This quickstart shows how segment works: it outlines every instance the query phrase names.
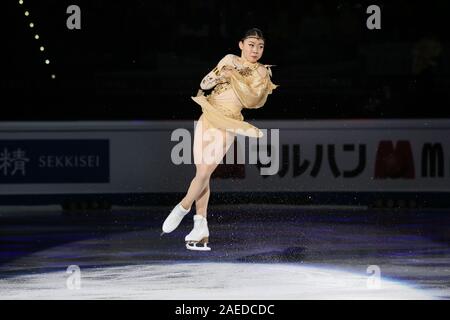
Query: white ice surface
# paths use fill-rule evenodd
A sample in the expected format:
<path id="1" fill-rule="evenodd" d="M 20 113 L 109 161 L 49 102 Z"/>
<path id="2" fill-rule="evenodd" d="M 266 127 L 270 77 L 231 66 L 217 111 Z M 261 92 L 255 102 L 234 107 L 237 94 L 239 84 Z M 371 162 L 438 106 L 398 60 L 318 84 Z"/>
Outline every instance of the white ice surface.
<path id="1" fill-rule="evenodd" d="M 0 298 L 5 299 L 168 299 L 178 300 L 183 299 L 205 300 L 226 299 L 252 299 L 271 300 L 286 299 L 290 300 L 317 299 L 433 299 L 432 293 L 406 285 L 381 278 L 379 289 L 368 286 L 369 274 L 356 274 L 344 271 L 327 269 L 318 267 L 288 264 L 240 263 L 163 263 L 146 265 L 132 265 L 117 267 L 105 267 L 81 269 L 80 289 L 69 288 L 67 279 L 72 275 L 65 272 L 66 271 L 24 275 L 0 280 Z"/>

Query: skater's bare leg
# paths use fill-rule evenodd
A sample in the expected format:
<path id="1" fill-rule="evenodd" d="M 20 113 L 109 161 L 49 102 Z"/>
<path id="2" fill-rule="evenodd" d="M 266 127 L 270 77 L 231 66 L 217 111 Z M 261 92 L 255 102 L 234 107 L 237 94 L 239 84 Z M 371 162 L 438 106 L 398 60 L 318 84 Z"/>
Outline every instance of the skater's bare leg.
<path id="1" fill-rule="evenodd" d="M 211 165 L 197 165 L 197 171 L 195 176 L 191 182 L 190 186 L 186 195 L 181 202 L 182 207 L 186 209 L 190 209 L 194 201 L 201 198 L 202 194 L 205 189 L 209 189 L 209 183 L 210 177 L 213 172 L 217 166 L 217 164 Z"/>
<path id="2" fill-rule="evenodd" d="M 234 141 L 234 134 L 223 130 L 217 130 L 213 131 L 215 139 L 208 140 L 208 136 L 204 134 L 209 128 L 207 123 L 201 115 L 195 130 L 194 143 L 194 160 L 196 164 L 196 174 L 190 185 L 187 193 L 181 202 L 182 207 L 186 209 L 190 209 L 194 201 L 204 197 L 203 201 L 201 200 L 200 205 L 203 210 L 199 212 L 206 214 L 206 208 L 209 197 L 209 181 L 212 174 Z M 212 158 L 207 158 L 208 156 L 207 148 L 217 151 L 214 154 Z M 208 189 L 206 196 L 203 193 L 206 188 Z"/>
<path id="3" fill-rule="evenodd" d="M 199 197 L 195 202 L 196 210 L 196 214 L 199 215 L 200 215 L 206 218 L 207 216 L 207 207 L 209 199 L 210 193 L 210 189 L 209 182 L 207 186 L 204 190 L 203 190 Z"/>

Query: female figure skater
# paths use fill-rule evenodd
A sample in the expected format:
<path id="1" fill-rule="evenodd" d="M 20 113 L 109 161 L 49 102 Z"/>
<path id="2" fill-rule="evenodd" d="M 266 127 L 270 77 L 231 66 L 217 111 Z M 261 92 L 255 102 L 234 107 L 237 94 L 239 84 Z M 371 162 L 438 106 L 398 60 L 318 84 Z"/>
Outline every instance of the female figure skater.
<path id="1" fill-rule="evenodd" d="M 196 165 L 196 173 L 184 198 L 175 207 L 165 220 L 162 227 L 163 233 L 169 233 L 176 229 L 195 201 L 196 212 L 193 229 L 185 238 L 187 250 L 212 250 L 207 246 L 209 235 L 207 220 L 207 206 L 210 194 L 210 177 L 234 141 L 235 135 L 240 134 L 260 138 L 263 134 L 258 128 L 244 121 L 241 112 L 242 108 L 260 108 L 265 104 L 267 97 L 277 86 L 272 83 L 270 66 L 257 63 L 263 54 L 265 41 L 262 33 L 257 27 L 247 31 L 244 36 L 238 43 L 242 53 L 240 57 L 230 54 L 226 55 L 211 72 L 204 77 L 200 84 L 201 89 L 198 95 L 191 98 L 201 106 L 203 112 L 196 125 L 194 136 L 194 161 Z M 205 152 L 214 149 L 214 154 L 207 159 Z M 210 95 L 205 96 L 203 90 L 213 89 Z M 212 130 L 215 139 L 210 139 Z"/>

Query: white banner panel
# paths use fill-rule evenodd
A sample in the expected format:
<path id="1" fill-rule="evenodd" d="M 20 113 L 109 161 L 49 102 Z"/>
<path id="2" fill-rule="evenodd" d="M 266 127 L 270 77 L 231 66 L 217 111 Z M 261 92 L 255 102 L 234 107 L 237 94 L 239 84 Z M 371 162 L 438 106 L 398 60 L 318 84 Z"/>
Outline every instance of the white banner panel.
<path id="1" fill-rule="evenodd" d="M 211 187 L 214 192 L 241 191 L 249 192 L 318 191 L 333 192 L 337 191 L 400 192 L 446 192 L 450 191 L 450 120 L 371 120 L 257 121 L 251 122 L 260 128 L 279 129 L 279 141 L 271 141 L 269 132 L 267 141 L 271 143 L 273 157 L 279 152 L 276 174 L 268 176 L 261 175 L 258 164 L 232 165 L 220 165 L 213 176 Z M 184 128 L 192 134 L 195 121 L 144 121 L 98 122 L 0 122 L 0 195 L 43 194 L 135 193 L 152 193 L 185 192 L 195 173 L 195 164 L 173 164 L 171 156 L 172 150 L 179 142 L 171 140 L 172 132 L 178 128 Z M 249 139 L 235 146 L 248 154 Z M 262 143 L 260 147 L 267 148 L 267 143 Z M 185 141 L 191 147 L 193 141 Z"/>

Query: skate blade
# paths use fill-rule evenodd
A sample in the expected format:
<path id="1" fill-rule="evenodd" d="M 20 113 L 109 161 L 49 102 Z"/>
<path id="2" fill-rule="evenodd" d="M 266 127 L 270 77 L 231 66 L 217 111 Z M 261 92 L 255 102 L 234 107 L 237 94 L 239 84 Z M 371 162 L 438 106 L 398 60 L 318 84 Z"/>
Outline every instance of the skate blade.
<path id="1" fill-rule="evenodd" d="M 186 243 L 186 247 L 188 250 L 197 251 L 211 251 L 211 248 L 209 247 L 205 244 L 201 246 L 199 246 L 195 243 Z"/>

